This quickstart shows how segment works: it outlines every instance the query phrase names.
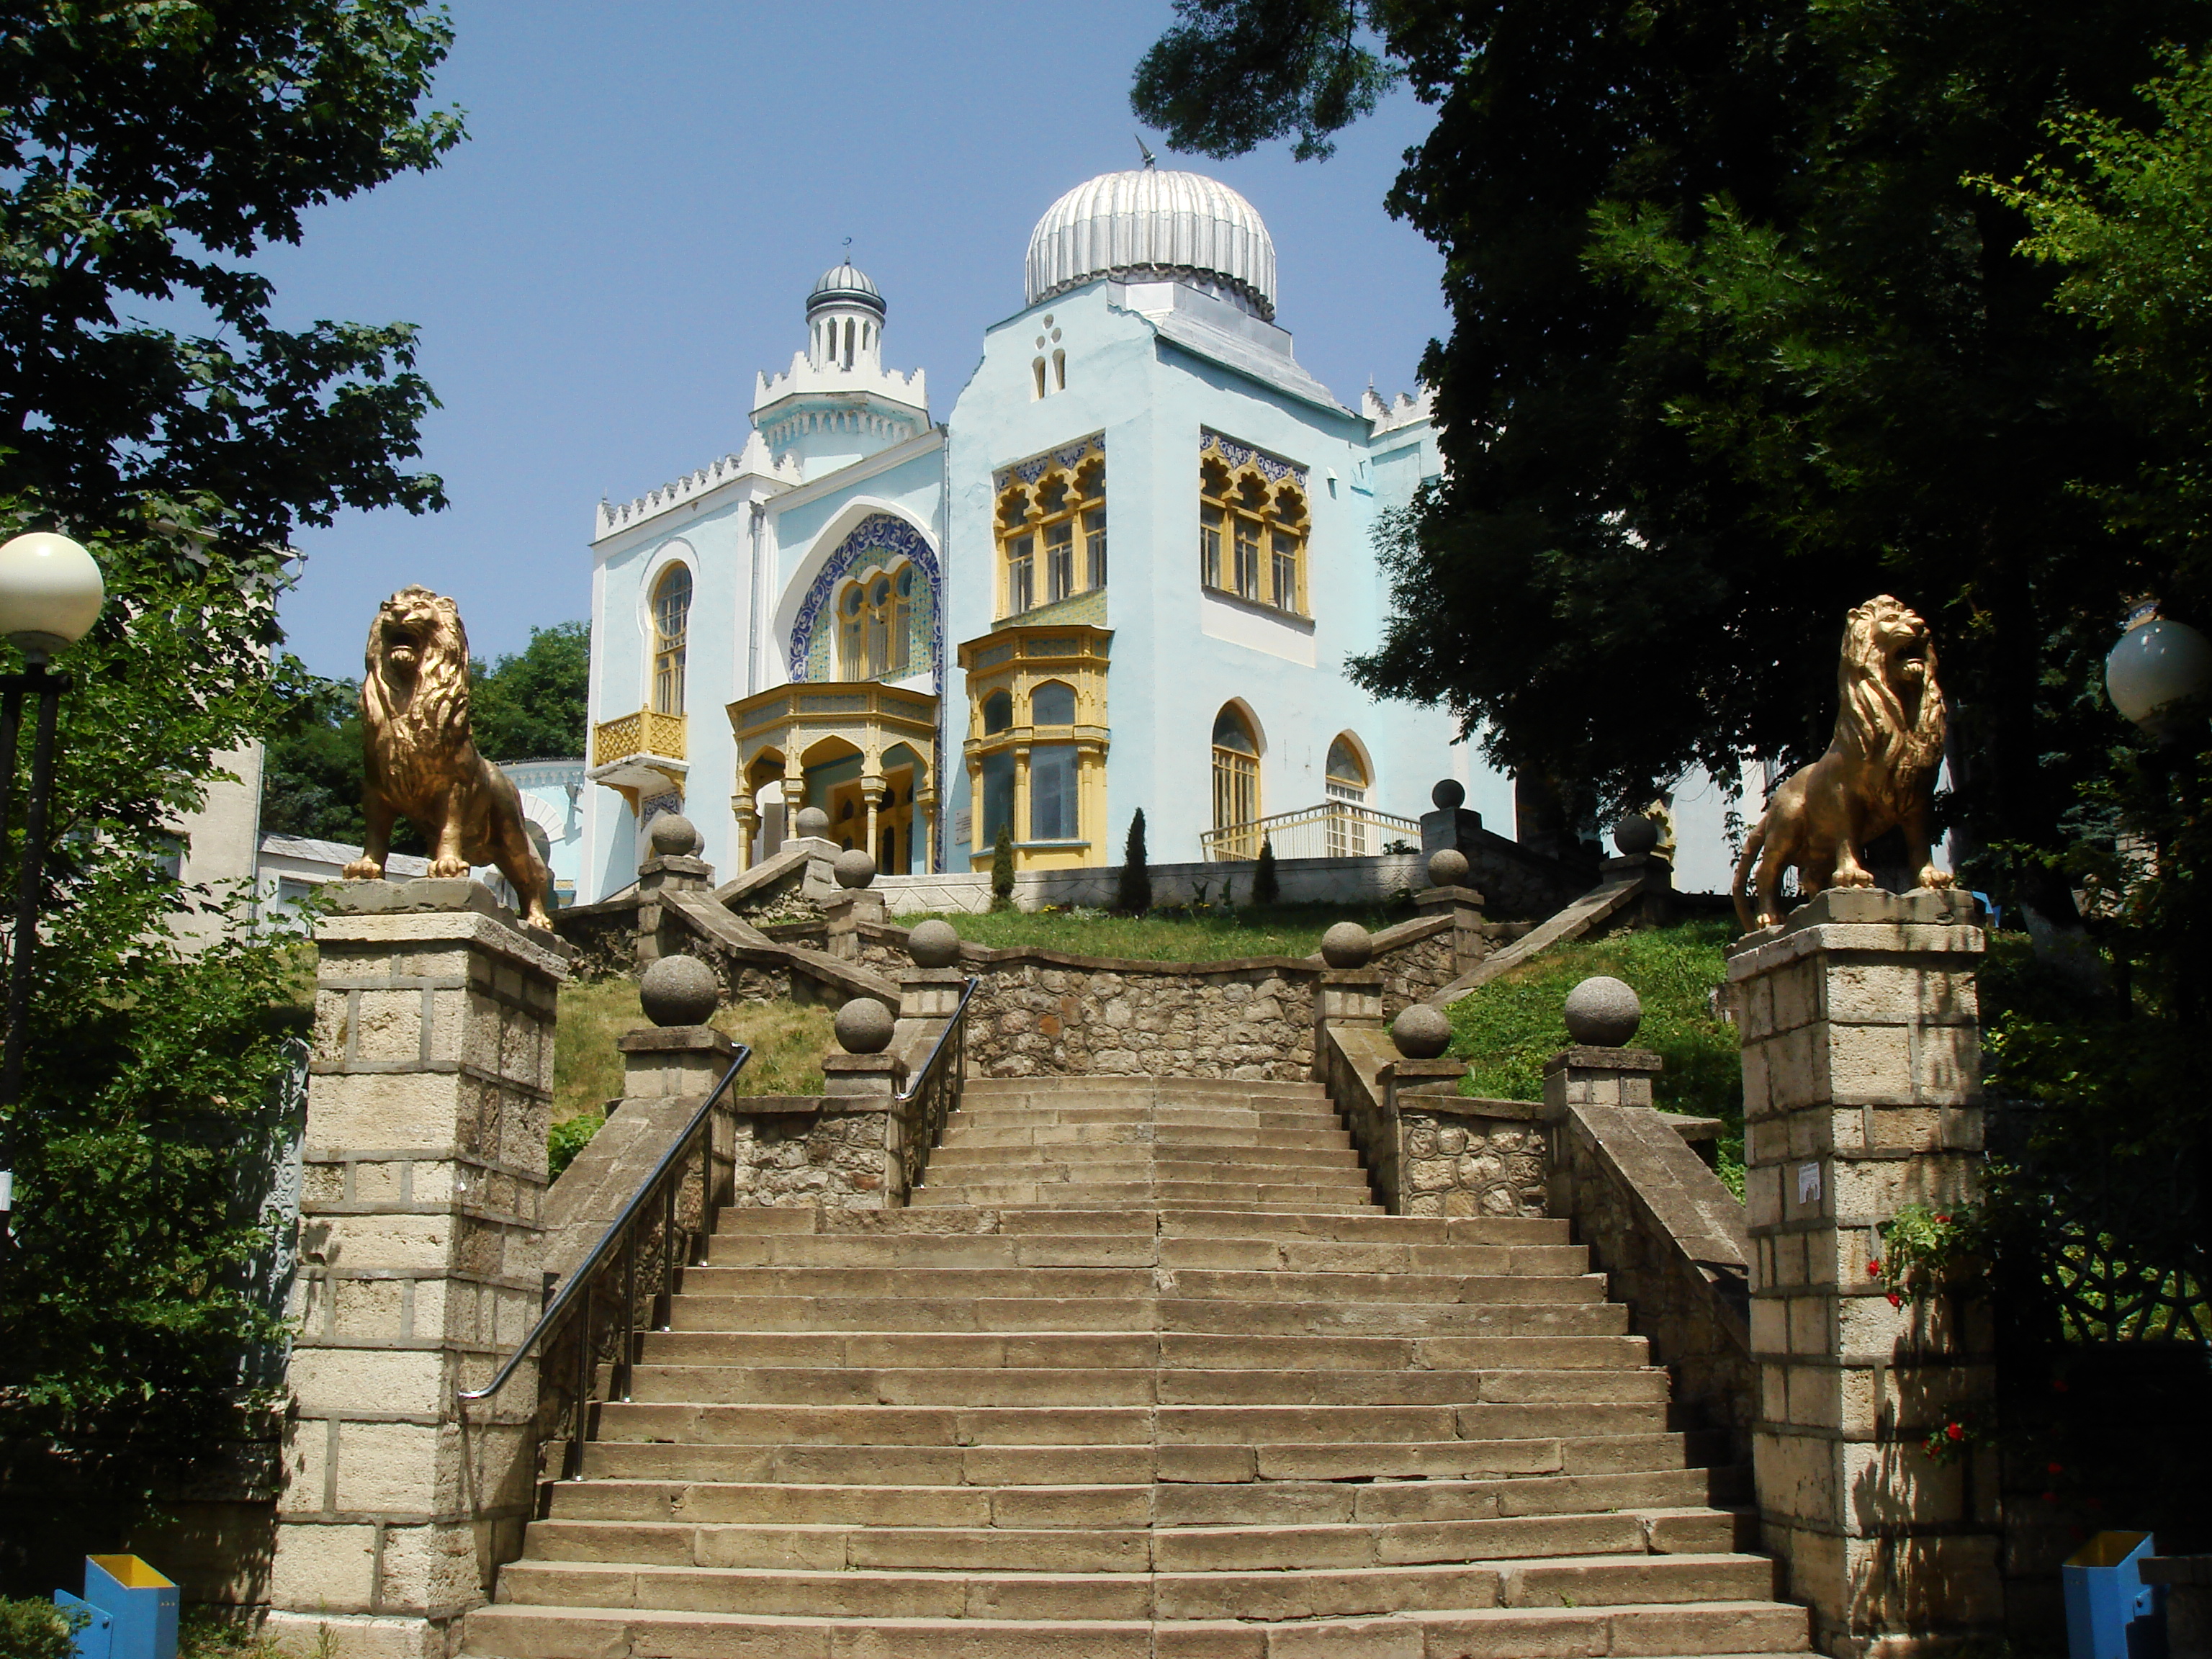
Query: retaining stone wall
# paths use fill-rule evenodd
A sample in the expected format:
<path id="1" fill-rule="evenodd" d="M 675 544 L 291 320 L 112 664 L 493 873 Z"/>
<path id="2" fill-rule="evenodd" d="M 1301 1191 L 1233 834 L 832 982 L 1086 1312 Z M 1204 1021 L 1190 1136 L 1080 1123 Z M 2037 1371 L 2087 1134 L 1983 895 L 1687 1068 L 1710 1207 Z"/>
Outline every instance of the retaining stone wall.
<path id="1" fill-rule="evenodd" d="M 1312 1064 L 1313 981 L 1305 963 L 1264 958 L 1200 964 L 1121 964 L 1122 971 L 1054 965 L 1043 961 L 991 964 L 970 1006 L 969 1041 L 971 1073 L 991 1077 L 1087 1074 L 1146 1074 L 1288 1080 L 1309 1077 Z"/>
<path id="2" fill-rule="evenodd" d="M 832 1111 L 824 1099 L 819 1110 L 746 1111 L 742 1098 L 734 1115 L 731 1202 L 743 1206 L 816 1207 L 836 1210 L 879 1209 L 886 1206 L 890 1115 L 888 1110 Z"/>
<path id="3" fill-rule="evenodd" d="M 1468 1099 L 1445 1105 L 1434 1096 L 1408 1095 L 1401 1097 L 1399 1120 L 1403 1214 L 1413 1217 L 1484 1218 L 1512 1217 L 1543 1218 L 1547 1213 L 1547 1180 L 1550 1160 L 1546 1133 L 1535 1118 L 1540 1108 L 1534 1103 Z"/>

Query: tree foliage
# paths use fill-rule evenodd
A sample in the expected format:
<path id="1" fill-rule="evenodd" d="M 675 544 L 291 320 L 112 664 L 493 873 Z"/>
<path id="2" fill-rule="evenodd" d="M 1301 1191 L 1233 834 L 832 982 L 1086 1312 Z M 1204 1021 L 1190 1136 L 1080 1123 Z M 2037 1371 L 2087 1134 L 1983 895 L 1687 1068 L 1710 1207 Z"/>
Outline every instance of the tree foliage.
<path id="1" fill-rule="evenodd" d="M 0 1455 L 58 1462 L 107 1540 L 233 1419 L 254 1347 L 277 1334 L 278 1317 L 256 1279 L 274 1243 L 256 1194 L 282 1130 L 271 1092 L 293 1067 L 293 944 L 279 927 L 253 927 L 246 894 L 182 890 L 173 872 L 174 824 L 201 804 L 220 756 L 276 731 L 286 708 L 272 673 L 288 533 L 349 507 L 442 505 L 436 478 L 408 470 L 432 394 L 413 369 L 411 327 L 325 322 L 286 331 L 270 322 L 272 285 L 250 262 L 269 243 L 298 241 L 305 210 L 433 165 L 460 137 L 456 117 L 419 109 L 451 34 L 441 9 L 398 0 L 234 0 L 101 5 L 0 3 L 0 533 L 58 527 L 89 545 L 104 569 L 108 604 L 94 631 L 57 661 L 73 681 L 64 698 L 51 855 L 40 901 L 23 1097 L 6 1122 L 16 1183 L 13 1244 L 0 1248 Z M 0 1573 L 42 1592 L 70 1539 L 54 1504 L 0 1503 Z M 11 890 L 22 852 L 19 830 L 0 825 L 0 863 Z M 213 929 L 213 942 L 187 946 L 184 922 Z"/>
<path id="2" fill-rule="evenodd" d="M 228 525 L 249 539 L 281 539 L 296 520 L 324 525 L 340 507 L 442 506 L 438 480 L 400 470 L 418 452 L 417 427 L 434 398 L 414 368 L 413 327 L 325 322 L 287 331 L 271 324 L 272 283 L 245 263 L 270 243 L 298 243 L 305 210 L 434 164 L 462 136 L 457 115 L 416 109 L 452 38 L 442 9 L 401 0 L 243 0 L 123 5 L 16 0 L 0 12 L 0 490 L 34 489 L 72 520 L 112 517 L 142 492 L 210 495 L 222 502 Z M 189 325 L 174 330 L 133 313 L 140 308 Z"/>
<path id="3" fill-rule="evenodd" d="M 2159 42 L 2202 37 L 2212 15 L 2176 0 L 1900 9 L 1869 0 L 1747 9 L 1699 1 L 1589 0 L 1546 7 L 1394 0 L 1366 9 L 1387 59 L 1437 115 L 1389 201 L 1443 251 L 1454 333 L 1427 355 L 1449 476 L 1387 527 L 1398 613 L 1356 675 L 1370 690 L 1450 706 L 1504 766 L 1584 781 L 1595 805 L 1626 807 L 1697 763 L 1725 779 L 1747 756 L 1796 761 L 1826 744 L 1843 611 L 1878 591 L 1897 592 L 1935 624 L 1955 714 L 1954 820 L 1991 852 L 2060 846 L 2065 811 L 2115 734 L 2094 686 L 2122 597 L 2144 573 L 2140 548 L 2115 540 L 2095 494 L 2131 474 L 2130 428 L 2095 368 L 2095 341 L 2051 305 L 2057 274 L 2020 252 L 2028 221 L 1972 178 L 2018 176 L 2059 102 L 2127 123 Z M 1139 104 L 1165 117 L 1262 93 L 1235 64 L 1169 97 L 1139 82 Z M 2065 889 L 2030 858 L 2010 874 L 2047 914 L 2070 914 Z M 1187 115 L 1170 140 L 1201 149 L 1216 136 Z M 1218 21 L 1238 8 L 1191 0 Z"/>
<path id="4" fill-rule="evenodd" d="M 1116 909 L 1126 915 L 1141 915 L 1152 910 L 1152 893 L 1148 862 L 1145 814 L 1140 807 L 1133 812 L 1127 838 L 1124 861 L 1118 877 Z"/>

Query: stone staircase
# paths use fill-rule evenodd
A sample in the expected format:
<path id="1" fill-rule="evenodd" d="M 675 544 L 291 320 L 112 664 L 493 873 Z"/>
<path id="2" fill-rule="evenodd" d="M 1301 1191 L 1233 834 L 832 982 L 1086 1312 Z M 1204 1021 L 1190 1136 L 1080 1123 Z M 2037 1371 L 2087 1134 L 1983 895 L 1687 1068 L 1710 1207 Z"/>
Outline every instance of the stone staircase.
<path id="1" fill-rule="evenodd" d="M 630 1401 L 605 1405 L 580 1480 L 562 1483 L 489 1605 L 467 1618 L 466 1651 L 522 1659 L 1524 1659 L 1537 1656 L 1727 1656 L 1808 1652 L 1805 1611 L 1774 1601 L 1772 1563 L 1739 1548 L 1744 1520 L 1711 1501 L 1716 1480 L 1670 1422 L 1666 1382 L 1560 1221 L 1392 1218 L 1373 1204 L 1347 1134 L 1318 1086 L 1173 1079 L 972 1081 L 912 1208 L 865 1213 L 726 1209 L 708 1266 L 687 1273 L 670 1331 L 647 1337 Z"/>

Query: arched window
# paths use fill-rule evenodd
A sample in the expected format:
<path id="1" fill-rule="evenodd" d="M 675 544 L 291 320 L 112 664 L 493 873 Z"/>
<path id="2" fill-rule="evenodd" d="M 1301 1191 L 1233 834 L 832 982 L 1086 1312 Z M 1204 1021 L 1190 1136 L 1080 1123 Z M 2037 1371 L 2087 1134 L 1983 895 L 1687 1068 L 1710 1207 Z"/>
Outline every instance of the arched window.
<path id="1" fill-rule="evenodd" d="M 1202 586 L 1292 614 L 1309 615 L 1306 562 L 1310 517 L 1299 472 L 1274 483 L 1257 459 L 1234 459 L 1217 434 L 1207 434 L 1200 465 L 1200 561 Z M 1237 456 L 1250 454 L 1239 446 L 1231 446 Z"/>
<path id="2" fill-rule="evenodd" d="M 872 569 L 840 590 L 837 601 L 841 676 L 848 681 L 902 676 L 912 672 L 914 605 L 916 576 L 912 564 L 902 562 L 890 571 Z"/>
<path id="3" fill-rule="evenodd" d="M 1067 726 L 1075 724 L 1075 694 L 1073 687 L 1065 682 L 1049 681 L 1036 686 L 1030 696 L 1031 725 L 1042 726 Z"/>
<path id="4" fill-rule="evenodd" d="M 985 735 L 991 735 L 1010 729 L 1013 723 L 1012 696 L 1006 690 L 998 690 L 984 698 L 982 712 Z"/>
<path id="5" fill-rule="evenodd" d="M 685 713 L 685 677 L 689 610 L 692 601 L 693 584 L 690 567 L 679 562 L 670 565 L 657 585 L 653 597 L 654 645 L 653 709 L 658 713 L 679 716 Z"/>
<path id="6" fill-rule="evenodd" d="M 1026 484 L 1002 475 L 997 507 L 998 533 L 1005 572 L 1002 617 L 1018 617 L 1041 605 L 1055 603 L 1104 586 L 1107 574 L 1107 534 L 1103 454 L 1093 447 L 1072 465 L 1048 457 L 1036 478 Z"/>
<path id="7" fill-rule="evenodd" d="M 1334 738 L 1328 750 L 1325 767 L 1327 795 L 1330 803 L 1327 840 L 1328 857 L 1363 857 L 1369 854 L 1369 821 L 1363 811 L 1370 781 L 1367 767 L 1354 738 L 1347 732 Z"/>
<path id="8" fill-rule="evenodd" d="M 1040 399 L 1047 396 L 1047 366 L 1045 358 L 1040 356 L 1033 360 L 1032 367 L 1034 384 L 1034 398 Z"/>
<path id="9" fill-rule="evenodd" d="M 1227 704 L 1217 714 L 1212 733 L 1213 823 L 1218 830 L 1244 829 L 1246 833 L 1231 837 L 1223 848 L 1224 856 L 1242 858 L 1257 857 L 1259 831 L 1252 827 L 1261 815 L 1258 766 L 1259 743 L 1248 720 L 1236 704 Z"/>
<path id="10" fill-rule="evenodd" d="M 1064 349 L 1055 349 L 1052 355 L 1055 390 L 1065 390 L 1066 386 L 1066 354 Z"/>

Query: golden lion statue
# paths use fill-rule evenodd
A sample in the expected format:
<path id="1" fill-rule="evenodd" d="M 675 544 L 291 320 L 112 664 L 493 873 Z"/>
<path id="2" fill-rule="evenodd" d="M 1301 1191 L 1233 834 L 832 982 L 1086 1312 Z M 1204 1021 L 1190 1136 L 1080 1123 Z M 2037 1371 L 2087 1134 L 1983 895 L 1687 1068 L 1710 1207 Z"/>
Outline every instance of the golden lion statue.
<path id="1" fill-rule="evenodd" d="M 523 901 L 526 922 L 550 929 L 549 872 L 530 843 L 517 788 L 507 776 L 479 756 L 471 736 L 469 656 L 465 631 L 453 601 L 418 585 L 406 587 L 383 603 L 368 634 L 360 703 L 363 721 L 367 836 L 362 857 L 343 872 L 348 880 L 382 879 L 395 815 L 405 813 L 433 846 L 428 873 L 433 878 L 465 877 L 475 864 L 495 863 Z"/>
<path id="2" fill-rule="evenodd" d="M 1827 888 L 1874 885 L 1863 858 L 1869 842 L 1901 825 L 1918 887 L 1949 888 L 1953 878 L 1932 866 L 1927 826 L 1929 797 L 1944 752 L 1948 713 L 1936 678 L 1936 655 L 1926 623 L 1896 598 L 1881 594 L 1850 611 L 1838 663 L 1839 708 L 1832 744 L 1820 760 L 1792 775 L 1774 792 L 1762 817 L 1747 839 L 1733 881 L 1736 914 L 1746 930 L 1783 921 L 1780 891 L 1784 870 L 1796 866 L 1800 893 L 1808 896 Z M 1756 915 L 1747 890 L 1756 862 Z"/>

